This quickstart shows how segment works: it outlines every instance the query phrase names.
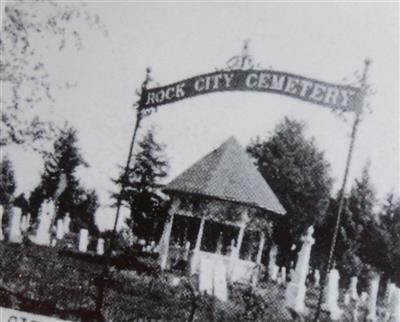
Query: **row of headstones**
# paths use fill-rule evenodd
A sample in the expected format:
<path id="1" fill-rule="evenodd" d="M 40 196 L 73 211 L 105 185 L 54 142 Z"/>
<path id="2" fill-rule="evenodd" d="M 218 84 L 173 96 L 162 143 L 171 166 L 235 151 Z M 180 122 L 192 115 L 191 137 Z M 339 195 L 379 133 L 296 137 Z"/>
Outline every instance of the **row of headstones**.
<path id="1" fill-rule="evenodd" d="M 307 289 L 306 282 L 309 271 L 309 264 L 312 246 L 315 241 L 312 236 L 314 228 L 310 227 L 307 232 L 307 235 L 302 238 L 303 245 L 298 255 L 298 259 L 295 268 L 292 267 L 290 271 L 290 281 L 286 288 L 285 297 L 286 306 L 294 310 L 300 314 L 304 314 L 308 311 L 305 305 L 305 297 Z M 351 299 L 355 305 L 352 314 L 354 320 L 358 320 L 359 308 L 363 305 L 367 306 L 368 313 L 367 320 L 372 321 L 377 321 L 377 305 L 380 277 L 377 273 L 374 278 L 370 281 L 370 287 L 369 294 L 363 291 L 359 297 L 357 290 L 358 277 L 352 277 L 349 289 L 344 296 L 344 305 L 350 305 Z M 328 281 L 325 293 L 325 301 L 322 308 L 329 313 L 332 320 L 339 320 L 344 310 L 338 306 L 339 294 L 339 284 L 340 276 L 338 270 L 332 269 L 328 275 Z M 393 283 L 389 282 L 387 287 L 386 304 L 386 309 L 384 315 L 384 320 L 400 322 L 400 288 Z M 270 279 L 280 284 L 286 284 L 286 267 L 279 268 L 276 264 L 277 248 L 273 246 L 270 252 L 268 271 Z M 320 282 L 320 274 L 318 270 L 314 270 L 314 286 L 318 287 Z"/>
<path id="2" fill-rule="evenodd" d="M 55 246 L 60 241 L 64 239 L 65 235 L 69 233 L 71 220 L 69 214 L 62 218 L 57 219 L 56 225 L 52 227 L 56 231 L 55 238 L 52 238 L 51 229 L 52 219 L 55 212 L 54 204 L 50 201 L 42 204 L 39 213 L 39 224 L 35 234 L 28 236 L 31 241 L 38 245 Z M 30 214 L 22 215 L 21 209 L 17 207 L 13 207 L 11 210 L 11 219 L 8 231 L 8 241 L 14 243 L 21 243 L 23 239 L 23 235 L 27 233 L 31 224 Z M 87 229 L 80 229 L 79 236 L 78 250 L 81 252 L 87 252 L 89 243 L 89 233 Z M 104 254 L 104 239 L 100 238 L 97 240 L 96 253 L 100 255 Z M 4 213 L 4 208 L 0 204 L 0 224 Z M 0 225 L 0 240 L 4 240 L 4 234 L 2 229 L 2 225 Z"/>

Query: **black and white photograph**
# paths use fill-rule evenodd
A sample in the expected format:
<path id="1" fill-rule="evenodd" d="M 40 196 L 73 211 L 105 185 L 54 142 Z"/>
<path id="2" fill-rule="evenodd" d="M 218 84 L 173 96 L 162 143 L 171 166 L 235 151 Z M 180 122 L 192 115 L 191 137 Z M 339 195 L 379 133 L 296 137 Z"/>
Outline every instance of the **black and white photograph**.
<path id="1" fill-rule="evenodd" d="M 400 17 L 400 1 L 244 1 L 0 0 L 0 322 L 136 322 L 143 321 L 228 322 L 261 321 L 270 322 L 400 322 Z"/>

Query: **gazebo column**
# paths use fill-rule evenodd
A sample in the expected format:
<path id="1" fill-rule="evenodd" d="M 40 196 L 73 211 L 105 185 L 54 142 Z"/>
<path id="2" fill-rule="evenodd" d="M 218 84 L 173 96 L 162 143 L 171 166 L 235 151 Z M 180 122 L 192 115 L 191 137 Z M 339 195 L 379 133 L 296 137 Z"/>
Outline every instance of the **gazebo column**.
<path id="1" fill-rule="evenodd" d="M 165 224 L 159 247 L 160 260 L 160 264 L 161 270 L 164 270 L 167 266 L 167 264 L 169 249 L 170 238 L 174 216 L 172 213 L 167 223 Z"/>
<path id="2" fill-rule="evenodd" d="M 264 232 L 260 232 L 260 240 L 259 247 L 256 259 L 256 263 L 259 264 L 261 264 L 262 254 L 265 242 L 265 236 Z"/>
<path id="3" fill-rule="evenodd" d="M 203 234 L 205 219 L 206 218 L 202 217 L 201 220 L 197 237 L 195 246 L 191 260 L 191 264 L 190 268 L 191 274 L 195 274 L 198 262 L 198 260 Z"/>
<path id="4" fill-rule="evenodd" d="M 240 226 L 240 230 L 239 231 L 237 243 L 236 250 L 236 258 L 239 259 L 240 253 L 240 251 L 244 235 L 245 227 L 244 223 L 243 225 Z"/>
<path id="5" fill-rule="evenodd" d="M 167 268 L 168 257 L 170 240 L 174 216 L 174 214 L 178 208 L 179 202 L 178 200 L 174 200 L 174 201 L 169 211 L 169 216 L 170 216 L 167 222 L 165 223 L 164 228 L 159 244 L 158 249 L 159 247 L 160 262 L 160 266 L 161 270 L 163 270 Z"/>

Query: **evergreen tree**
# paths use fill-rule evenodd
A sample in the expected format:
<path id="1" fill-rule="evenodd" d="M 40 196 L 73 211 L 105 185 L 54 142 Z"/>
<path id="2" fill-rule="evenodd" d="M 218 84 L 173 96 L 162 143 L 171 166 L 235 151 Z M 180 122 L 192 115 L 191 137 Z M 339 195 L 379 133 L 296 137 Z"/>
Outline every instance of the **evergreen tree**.
<path id="1" fill-rule="evenodd" d="M 318 150 L 313 139 L 306 139 L 304 132 L 304 123 L 285 118 L 277 127 L 268 140 L 262 141 L 258 138 L 249 145 L 247 150 L 254 159 L 257 167 L 287 211 L 286 215 L 278 219 L 274 231 L 274 240 L 288 253 L 292 243 L 298 241 L 300 236 L 304 233 L 307 227 L 321 221 L 325 214 L 329 201 L 332 182 L 330 175 L 330 167 L 322 152 Z"/>
<path id="2" fill-rule="evenodd" d="M 394 194 L 390 192 L 386 197 L 385 201 L 380 212 L 380 226 L 382 233 L 387 249 L 386 256 L 387 254 L 387 262 L 386 271 L 389 277 L 400 286 L 400 198 L 395 198 Z"/>
<path id="3" fill-rule="evenodd" d="M 350 190 L 349 195 L 345 199 L 335 251 L 335 261 L 343 276 L 348 279 L 352 276 L 360 275 L 360 270 L 363 265 L 369 265 L 374 267 L 374 269 L 381 270 L 387 265 L 387 259 L 385 253 L 387 246 L 383 237 L 382 231 L 379 227 L 376 215 L 374 209 L 376 202 L 375 192 L 370 180 L 369 169 L 370 166 L 368 162 L 363 169 L 360 178 L 356 178 Z M 318 226 L 316 233 L 316 246 L 314 250 L 318 255 L 319 261 L 326 261 L 331 244 L 331 239 L 335 227 L 339 203 L 341 192 L 339 191 L 337 197 L 332 199 L 324 222 Z M 377 253 L 377 249 L 383 250 Z"/>
<path id="4" fill-rule="evenodd" d="M 351 212 L 349 211 L 348 202 L 348 196 L 346 196 L 342 212 L 340 225 L 334 254 L 336 266 L 340 271 L 344 280 L 348 283 L 348 279 L 352 276 L 357 276 L 362 262 L 360 256 L 361 240 L 359 238 L 363 232 L 364 227 L 356 223 Z M 315 234 L 316 241 L 313 247 L 313 255 L 312 260 L 313 266 L 323 268 L 324 270 L 328 258 L 337 217 L 341 192 L 340 190 L 335 197 L 331 198 L 329 207 L 324 221 L 317 226 Z"/>
<path id="5" fill-rule="evenodd" d="M 361 246 L 360 248 L 359 255 L 362 261 L 371 265 L 378 269 L 385 267 L 386 257 L 381 255 L 385 252 L 386 246 L 382 234 L 378 224 L 375 208 L 377 203 L 376 194 L 370 179 L 369 171 L 370 167 L 369 161 L 363 168 L 360 179 L 356 179 L 351 189 L 348 202 L 349 212 L 355 223 L 359 227 L 359 232 L 357 237 Z M 377 248 L 384 252 L 376 252 Z"/>
<path id="6" fill-rule="evenodd" d="M 0 204 L 4 206 L 8 206 L 11 202 L 16 188 L 15 176 L 13 167 L 11 161 L 5 156 L 0 163 Z"/>
<path id="7" fill-rule="evenodd" d="M 6 227 L 10 219 L 9 217 L 10 215 L 10 208 L 12 207 L 16 186 L 14 170 L 11 161 L 7 157 L 3 157 L 0 163 L 0 203 L 3 207 L 4 212 L 2 220 L 0 223 L 0 228 L 3 222 Z"/>
<path id="8" fill-rule="evenodd" d="M 356 179 L 351 189 L 348 203 L 349 209 L 353 216 L 355 221 L 360 224 L 364 224 L 364 225 L 368 222 L 376 219 L 374 208 L 376 204 L 376 194 L 372 185 L 369 173 L 370 165 L 369 161 L 364 167 L 360 179 Z"/>
<path id="9" fill-rule="evenodd" d="M 32 193 L 30 197 L 30 205 L 33 219 L 36 217 L 41 204 L 46 199 L 53 199 L 55 195 L 62 177 L 66 178 L 66 185 L 64 190 L 58 197 L 57 206 L 58 208 L 57 217 L 63 217 L 69 212 L 71 219 L 72 231 L 78 232 L 80 228 L 85 228 L 89 230 L 91 234 L 97 234 L 98 230 L 96 225 L 94 216 L 95 212 L 98 207 L 98 197 L 94 190 L 86 190 L 80 183 L 76 176 L 76 171 L 79 166 L 88 166 L 81 155 L 77 144 L 78 142 L 76 130 L 70 127 L 64 126 L 54 144 L 52 152 L 45 154 L 44 158 L 45 162 L 44 167 L 45 169 L 42 175 L 40 183 Z"/>
<path id="10" fill-rule="evenodd" d="M 131 215 L 127 222 L 134 234 L 140 238 L 147 238 L 151 237 L 156 238 L 154 235 L 164 217 L 163 213 L 165 209 L 164 199 L 160 193 L 160 180 L 167 176 L 168 163 L 164 153 L 165 146 L 156 142 L 154 135 L 153 130 L 149 130 L 144 137 L 139 143 L 139 151 L 134 158 L 126 176 L 122 173 L 117 180 L 113 180 L 120 188 L 124 178 L 126 181 L 126 186 L 122 195 L 120 195 L 122 201 L 130 210 Z M 118 194 L 113 194 L 113 198 L 117 199 Z"/>

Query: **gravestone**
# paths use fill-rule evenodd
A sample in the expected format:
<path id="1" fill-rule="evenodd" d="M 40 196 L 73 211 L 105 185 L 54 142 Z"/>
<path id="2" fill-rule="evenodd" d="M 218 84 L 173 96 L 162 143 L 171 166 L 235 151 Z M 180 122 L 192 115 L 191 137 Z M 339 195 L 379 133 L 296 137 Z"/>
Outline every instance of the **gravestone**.
<path id="1" fill-rule="evenodd" d="M 86 229 L 80 229 L 79 238 L 79 246 L 78 248 L 80 252 L 85 252 L 87 251 L 88 243 L 88 230 Z"/>
<path id="2" fill-rule="evenodd" d="M 386 309 L 385 316 L 385 321 L 388 321 L 390 317 L 390 311 L 389 309 L 393 293 L 396 287 L 396 285 L 389 280 L 388 280 L 386 289 L 385 298 L 385 305 Z"/>
<path id="3" fill-rule="evenodd" d="M 273 265 L 275 266 L 272 266 L 270 278 L 273 281 L 277 281 L 279 271 L 279 267 L 277 265 Z"/>
<path id="4" fill-rule="evenodd" d="M 69 233 L 70 231 L 70 227 L 71 219 L 69 213 L 67 213 L 64 218 L 63 222 L 64 230 L 64 235 Z"/>
<path id="5" fill-rule="evenodd" d="M 3 205 L 0 205 L 0 240 L 1 242 L 4 238 L 4 236 L 2 228 L 2 220 L 4 212 L 4 208 Z"/>
<path id="6" fill-rule="evenodd" d="M 387 284 L 386 292 L 387 302 L 389 303 L 393 294 L 393 292 L 395 289 L 396 285 L 389 280 Z"/>
<path id="7" fill-rule="evenodd" d="M 12 213 L 10 229 L 9 237 L 9 241 L 15 243 L 19 243 L 22 241 L 21 226 L 21 213 L 22 213 L 21 209 L 17 207 L 13 207 L 12 209 Z"/>
<path id="8" fill-rule="evenodd" d="M 190 243 L 188 240 L 185 244 L 185 250 L 184 248 L 183 258 L 181 258 L 185 261 L 188 261 L 189 257 L 190 249 Z"/>
<path id="9" fill-rule="evenodd" d="M 395 286 L 392 292 L 392 293 L 388 307 L 388 316 L 386 321 L 391 322 L 400 322 L 400 288 Z"/>
<path id="10" fill-rule="evenodd" d="M 277 246 L 274 243 L 271 248 L 269 253 L 269 257 L 268 270 L 269 277 L 272 281 L 276 281 L 277 278 L 278 268 L 276 264 L 276 258 L 278 250 Z"/>
<path id="11" fill-rule="evenodd" d="M 225 261 L 220 260 L 214 263 L 213 272 L 213 293 L 215 297 L 224 302 L 228 300 L 228 294 L 226 272 L 226 268 L 224 262 Z"/>
<path id="12" fill-rule="evenodd" d="M 349 292 L 346 292 L 344 295 L 344 303 L 347 307 L 350 303 L 351 297 Z"/>
<path id="13" fill-rule="evenodd" d="M 229 258 L 229 263 L 227 275 L 229 281 L 233 281 L 235 277 L 234 275 L 235 273 L 236 254 L 236 248 L 233 241 L 231 241 L 231 245 L 230 248 L 231 250 Z"/>
<path id="14" fill-rule="evenodd" d="M 358 280 L 357 276 L 352 276 L 350 282 L 350 295 L 351 299 L 356 300 L 360 299 L 359 298 L 357 288 Z"/>
<path id="15" fill-rule="evenodd" d="M 293 268 L 291 268 L 289 272 L 289 277 L 290 281 L 294 279 L 295 269 Z"/>
<path id="16" fill-rule="evenodd" d="M 99 238 L 97 241 L 96 253 L 99 255 L 103 255 L 104 253 L 104 240 L 103 238 Z"/>
<path id="17" fill-rule="evenodd" d="M 57 221 L 56 230 L 56 236 L 57 240 L 62 240 L 64 236 L 64 225 L 63 220 L 59 218 Z"/>
<path id="18" fill-rule="evenodd" d="M 370 293 L 368 303 L 368 313 L 367 320 L 372 321 L 377 321 L 376 308 L 379 285 L 380 280 L 380 276 L 378 274 L 371 280 L 370 285 Z"/>
<path id="19" fill-rule="evenodd" d="M 329 312 L 330 316 L 330 318 L 334 321 L 335 321 L 339 320 L 341 316 L 343 311 L 339 308 L 338 304 L 339 294 L 339 281 L 340 277 L 339 273 L 336 269 L 332 269 L 329 273 L 328 279 L 328 283 L 326 293 L 326 300 L 324 305 L 324 309 Z"/>
<path id="20" fill-rule="evenodd" d="M 36 234 L 32 239 L 33 242 L 40 245 L 50 245 L 50 228 L 55 209 L 54 207 L 54 203 L 53 203 L 49 201 L 46 201 L 42 203 L 42 204 L 39 211 L 39 224 L 37 229 Z"/>
<path id="21" fill-rule="evenodd" d="M 285 296 L 285 300 L 286 306 L 301 314 L 306 313 L 305 301 L 306 287 L 306 279 L 308 274 L 311 249 L 315 241 L 316 240 L 312 237 L 314 230 L 311 225 L 307 230 L 307 234 L 302 237 L 303 244 L 298 256 L 298 258 L 292 280 L 289 284 L 286 290 Z"/>
<path id="22" fill-rule="evenodd" d="M 281 270 L 280 283 L 281 285 L 285 285 L 287 280 L 287 278 L 286 267 L 282 267 Z"/>
<path id="23" fill-rule="evenodd" d="M 213 264 L 211 260 L 207 258 L 201 258 L 200 262 L 199 283 L 199 290 L 200 294 L 204 294 L 205 293 L 211 295 L 212 295 L 213 291 Z"/>
<path id="24" fill-rule="evenodd" d="M 360 298 L 356 300 L 353 300 L 352 304 L 354 305 L 351 308 L 352 321 L 357 321 L 359 320 L 359 316 L 360 314 L 359 309 L 362 303 Z"/>
<path id="25" fill-rule="evenodd" d="M 20 228 L 20 229 L 22 233 L 26 231 L 27 230 L 26 215 L 24 215 L 21 217 Z"/>
<path id="26" fill-rule="evenodd" d="M 364 304 L 363 305 L 367 302 L 368 298 L 368 293 L 364 291 L 362 293 L 361 291 L 360 300 L 360 304 Z"/>
<path id="27" fill-rule="evenodd" d="M 23 215 L 21 221 L 21 231 L 25 233 L 26 232 L 29 230 L 30 225 L 30 221 L 31 217 L 29 213 L 27 215 Z"/>
<path id="28" fill-rule="evenodd" d="M 157 245 L 156 245 L 155 241 L 151 241 L 151 245 L 150 243 L 151 247 L 151 251 L 154 253 L 158 252 L 156 250 Z"/>
<path id="29" fill-rule="evenodd" d="M 180 283 L 181 281 L 179 277 L 173 276 L 171 279 L 169 284 L 173 287 L 177 287 Z"/>
<path id="30" fill-rule="evenodd" d="M 317 268 L 314 272 L 314 287 L 319 287 L 320 285 L 320 273 L 318 269 Z"/>
<path id="31" fill-rule="evenodd" d="M 277 284 L 280 285 L 282 284 L 282 275 L 281 270 L 283 269 L 278 267 L 277 279 L 275 280 L 277 280 Z"/>

